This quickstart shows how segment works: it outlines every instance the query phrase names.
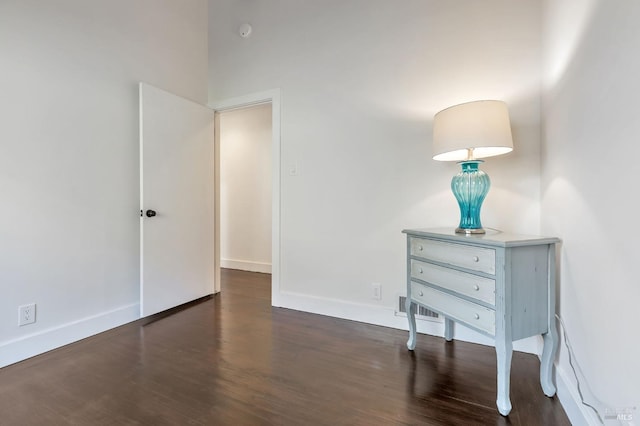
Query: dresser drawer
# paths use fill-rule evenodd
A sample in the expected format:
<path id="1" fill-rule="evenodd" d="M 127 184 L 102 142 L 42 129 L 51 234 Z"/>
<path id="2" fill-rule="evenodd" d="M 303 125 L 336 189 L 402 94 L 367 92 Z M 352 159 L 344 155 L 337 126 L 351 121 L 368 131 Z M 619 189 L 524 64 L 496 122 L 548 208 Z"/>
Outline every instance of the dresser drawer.
<path id="1" fill-rule="evenodd" d="M 450 243 L 439 241 L 412 237 L 410 240 L 410 254 L 413 256 L 435 261 L 489 274 L 495 275 L 495 250 L 489 248 L 485 248 L 469 245 Z"/>
<path id="2" fill-rule="evenodd" d="M 464 295 L 490 304 L 495 306 L 495 280 L 460 271 L 439 266 L 413 259 L 411 259 L 411 277 L 417 279 L 445 288 Z"/>
<path id="3" fill-rule="evenodd" d="M 471 325 L 492 335 L 495 335 L 495 311 L 482 306 L 456 297 L 451 295 L 415 282 L 411 282 L 411 298 L 416 301 L 425 305 L 457 321 Z"/>

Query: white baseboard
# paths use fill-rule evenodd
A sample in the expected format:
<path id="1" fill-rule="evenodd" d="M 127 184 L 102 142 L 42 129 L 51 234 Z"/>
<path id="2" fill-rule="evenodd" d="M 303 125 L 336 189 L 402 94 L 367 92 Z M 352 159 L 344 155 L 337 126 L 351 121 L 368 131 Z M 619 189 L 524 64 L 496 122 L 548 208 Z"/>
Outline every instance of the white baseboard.
<path id="1" fill-rule="evenodd" d="M 253 272 L 266 273 L 271 273 L 272 267 L 270 263 L 243 260 L 227 259 L 221 259 L 220 264 L 221 268 L 226 268 Z"/>
<path id="2" fill-rule="evenodd" d="M 0 343 L 0 368 L 26 359 L 99 333 L 122 325 L 135 320 L 139 319 L 140 306 L 136 303 L 105 312 L 31 334 L 15 339 Z"/>
<path id="3" fill-rule="evenodd" d="M 582 403 L 580 396 L 573 380 L 567 374 L 567 372 L 556 364 L 554 369 L 555 373 L 555 381 L 557 389 L 557 396 L 567 415 L 572 425 L 580 426 L 584 425 L 593 426 L 598 426 L 602 425 L 596 414 L 589 408 Z"/>
<path id="4" fill-rule="evenodd" d="M 291 309 L 377 325 L 404 330 L 408 330 L 406 315 L 396 315 L 393 308 L 375 305 L 355 303 L 346 301 L 307 295 L 298 293 L 280 291 L 277 306 Z M 456 323 L 454 327 L 454 339 L 494 347 L 493 339 Z M 539 355 L 541 355 L 542 339 L 539 335 L 514 342 L 514 350 Z M 440 321 L 423 320 L 425 321 L 417 321 L 417 332 L 440 337 L 444 337 L 444 324 Z"/>

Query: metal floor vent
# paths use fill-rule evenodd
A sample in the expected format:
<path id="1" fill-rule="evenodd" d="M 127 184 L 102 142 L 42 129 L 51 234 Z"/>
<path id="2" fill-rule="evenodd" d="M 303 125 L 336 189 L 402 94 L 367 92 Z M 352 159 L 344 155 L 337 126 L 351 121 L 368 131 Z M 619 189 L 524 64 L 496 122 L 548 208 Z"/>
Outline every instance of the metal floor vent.
<path id="1" fill-rule="evenodd" d="M 427 317 L 427 319 L 439 319 L 439 314 L 419 305 L 417 305 L 416 315 L 420 317 Z M 398 312 L 406 314 L 406 296 L 399 296 Z"/>

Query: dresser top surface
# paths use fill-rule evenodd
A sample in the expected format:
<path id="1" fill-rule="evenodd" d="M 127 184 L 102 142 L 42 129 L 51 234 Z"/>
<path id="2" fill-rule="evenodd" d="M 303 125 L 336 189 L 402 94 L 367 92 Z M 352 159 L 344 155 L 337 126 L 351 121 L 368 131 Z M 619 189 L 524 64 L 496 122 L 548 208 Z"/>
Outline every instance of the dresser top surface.
<path id="1" fill-rule="evenodd" d="M 406 229 L 401 232 L 413 236 L 431 238 L 459 243 L 465 243 L 479 245 L 501 247 L 512 247 L 532 245 L 553 244 L 560 242 L 560 238 L 517 234 L 491 229 L 485 229 L 486 234 L 456 234 L 454 228 L 426 228 L 422 229 Z"/>

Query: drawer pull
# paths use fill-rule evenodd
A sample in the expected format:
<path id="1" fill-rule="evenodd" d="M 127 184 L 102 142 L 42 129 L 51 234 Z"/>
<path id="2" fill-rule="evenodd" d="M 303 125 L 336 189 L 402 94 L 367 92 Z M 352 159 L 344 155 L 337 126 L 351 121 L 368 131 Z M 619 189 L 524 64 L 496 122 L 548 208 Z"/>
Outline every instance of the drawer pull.
<path id="1" fill-rule="evenodd" d="M 477 314 L 474 314 L 474 317 L 476 320 L 480 318 L 479 314 L 475 313 Z"/>
<path id="2" fill-rule="evenodd" d="M 473 287 L 473 288 L 475 291 L 479 291 L 480 288 L 479 285 L 475 284 Z"/>
<path id="3" fill-rule="evenodd" d="M 423 274 L 423 268 L 420 267 L 419 269 L 419 273 L 422 274 Z"/>
<path id="4" fill-rule="evenodd" d="M 474 262 L 479 262 L 479 257 L 477 256 L 473 256 L 473 258 L 472 258 Z"/>
<path id="5" fill-rule="evenodd" d="M 420 289 L 419 294 L 419 296 L 424 296 L 423 290 L 422 292 Z"/>
<path id="6" fill-rule="evenodd" d="M 418 251 L 423 251 L 423 246 L 422 245 L 418 245 Z"/>

